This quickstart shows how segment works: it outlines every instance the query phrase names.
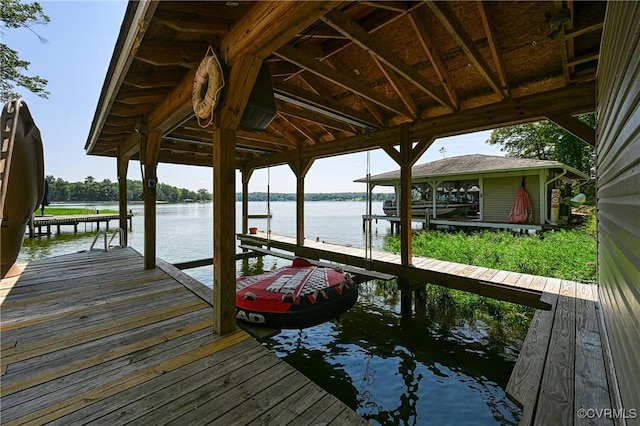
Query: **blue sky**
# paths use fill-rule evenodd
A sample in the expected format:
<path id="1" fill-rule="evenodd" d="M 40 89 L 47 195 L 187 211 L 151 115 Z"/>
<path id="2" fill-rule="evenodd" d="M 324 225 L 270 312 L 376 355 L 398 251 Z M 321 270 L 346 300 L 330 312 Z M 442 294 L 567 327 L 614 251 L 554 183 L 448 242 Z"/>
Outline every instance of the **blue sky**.
<path id="1" fill-rule="evenodd" d="M 108 179 L 116 181 L 116 161 L 112 158 L 105 158 L 86 155 L 84 148 L 100 93 L 126 8 L 126 1 L 41 1 L 44 11 L 52 19 L 48 25 L 33 27 L 38 34 L 49 41 L 42 45 L 37 36 L 27 29 L 2 29 L 2 41 L 19 52 L 21 59 L 31 62 L 27 74 L 40 76 L 48 80 L 49 99 L 42 99 L 21 88 L 17 89 L 25 100 L 42 134 L 45 151 L 45 173 L 69 181 L 83 181 L 86 176 L 92 176 L 99 180 Z M 367 153 L 359 153 L 315 161 L 305 180 L 305 192 L 327 192 L 366 191 L 364 184 L 352 182 L 366 175 Z M 485 143 L 489 135 L 488 131 L 437 140 L 421 158 L 418 163 L 444 158 L 439 148 L 446 147 L 446 157 L 475 153 L 503 155 L 498 149 Z M 201 188 L 212 189 L 212 168 L 160 164 L 158 170 L 159 182 L 195 190 Z M 295 177 L 287 165 L 270 169 L 270 191 L 275 192 L 295 192 Z M 370 161 L 371 173 L 375 174 L 397 169 L 396 164 L 381 150 L 371 151 Z M 267 191 L 267 170 L 258 170 L 252 175 L 249 191 Z M 128 179 L 140 179 L 139 163 L 131 162 L 128 175 Z M 241 190 L 241 182 L 238 174 L 237 189 Z"/>

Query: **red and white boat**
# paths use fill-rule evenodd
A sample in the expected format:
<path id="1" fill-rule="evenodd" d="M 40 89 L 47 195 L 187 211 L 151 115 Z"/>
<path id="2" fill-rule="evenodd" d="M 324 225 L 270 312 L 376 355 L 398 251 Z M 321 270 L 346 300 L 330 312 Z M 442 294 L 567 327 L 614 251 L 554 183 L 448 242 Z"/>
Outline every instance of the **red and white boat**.
<path id="1" fill-rule="evenodd" d="M 348 274 L 334 269 L 315 266 L 304 258 L 295 258 L 292 265 L 258 275 L 238 278 L 236 282 L 236 319 L 253 324 L 266 327 L 288 329 L 298 329 L 310 327 L 327 321 L 337 317 L 352 307 L 357 299 L 357 287 Z"/>

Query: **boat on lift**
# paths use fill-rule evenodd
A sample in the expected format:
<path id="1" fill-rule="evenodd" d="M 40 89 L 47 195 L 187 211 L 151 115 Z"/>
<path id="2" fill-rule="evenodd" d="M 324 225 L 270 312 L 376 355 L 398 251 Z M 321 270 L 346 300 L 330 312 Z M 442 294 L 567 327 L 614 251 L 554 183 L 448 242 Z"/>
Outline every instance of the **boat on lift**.
<path id="1" fill-rule="evenodd" d="M 300 329 L 314 326 L 333 319 L 350 309 L 357 300 L 358 292 L 357 287 L 349 274 L 336 269 L 314 266 L 308 260 L 301 258 L 294 258 L 292 265 L 284 267 L 258 275 L 239 277 L 236 281 L 236 319 L 255 325 L 273 328 L 292 329 Z"/>
<path id="2" fill-rule="evenodd" d="M 464 215 L 475 206 L 473 203 L 436 203 L 436 218 L 448 217 Z M 418 217 L 423 218 L 427 215 L 433 217 L 433 203 L 429 200 L 414 200 L 411 205 L 412 217 Z M 386 216 L 398 216 L 398 210 L 396 202 L 391 200 L 385 200 L 383 204 L 383 210 Z"/>

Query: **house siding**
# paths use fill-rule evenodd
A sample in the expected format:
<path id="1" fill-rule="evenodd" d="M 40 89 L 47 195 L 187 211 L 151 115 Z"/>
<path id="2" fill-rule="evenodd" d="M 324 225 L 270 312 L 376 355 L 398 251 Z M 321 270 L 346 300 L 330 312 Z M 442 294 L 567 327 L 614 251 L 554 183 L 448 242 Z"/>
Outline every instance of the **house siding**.
<path id="1" fill-rule="evenodd" d="M 598 196 L 598 265 L 599 289 L 604 318 L 623 407 L 627 409 L 640 409 L 640 184 L 640 2 L 609 2 L 604 27 L 600 60 L 598 68 L 597 103 L 597 156 L 596 165 Z M 628 420 L 628 424 L 640 424 L 637 418 Z"/>
<path id="2" fill-rule="evenodd" d="M 507 222 L 512 207 L 522 180 L 522 176 L 508 176 L 492 177 L 486 176 L 483 180 L 483 220 L 490 222 Z M 540 212 L 540 200 L 539 177 L 536 175 L 530 175 L 525 177 L 525 187 L 531 198 L 533 210 L 533 214 L 532 223 L 542 223 Z"/>

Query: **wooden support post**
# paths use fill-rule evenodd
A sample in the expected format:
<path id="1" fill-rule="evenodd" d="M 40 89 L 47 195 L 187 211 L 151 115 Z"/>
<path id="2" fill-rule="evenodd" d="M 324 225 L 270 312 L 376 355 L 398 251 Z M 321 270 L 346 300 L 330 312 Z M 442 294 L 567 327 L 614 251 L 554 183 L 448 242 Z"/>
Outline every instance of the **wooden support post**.
<path id="1" fill-rule="evenodd" d="M 296 244 L 300 246 L 304 244 L 304 240 L 305 236 L 304 231 L 304 180 L 306 175 L 313 163 L 314 159 L 303 158 L 300 154 L 300 150 L 298 150 L 298 155 L 295 161 L 289 163 L 289 165 L 296 177 Z"/>
<path id="2" fill-rule="evenodd" d="M 412 291 L 411 291 L 409 279 L 404 277 L 398 277 L 398 284 L 401 294 L 401 315 L 404 317 L 409 317 L 412 315 L 413 307 L 412 308 L 413 302 Z"/>
<path id="3" fill-rule="evenodd" d="M 78 224 L 77 222 L 73 224 L 74 228 L 74 234 L 77 234 Z"/>
<path id="4" fill-rule="evenodd" d="M 35 237 L 34 216 L 35 215 L 31 214 L 29 220 L 28 224 L 29 232 L 29 238 L 33 238 Z"/>
<path id="5" fill-rule="evenodd" d="M 217 128 L 214 132 L 213 141 L 214 152 L 213 207 L 214 226 L 213 245 L 213 298 L 213 325 L 215 333 L 222 335 L 231 332 L 236 329 L 235 312 L 235 280 L 236 276 L 235 259 L 235 232 L 233 224 L 235 224 L 235 130 Z"/>
<path id="6" fill-rule="evenodd" d="M 57 234 L 60 234 L 61 232 L 60 224 L 57 224 Z"/>
<path id="7" fill-rule="evenodd" d="M 144 269 L 155 269 L 156 265 L 156 198 L 157 174 L 157 161 L 162 135 L 157 132 L 153 132 L 148 135 L 148 138 L 142 138 L 142 142 L 144 154 L 143 165 L 144 163 L 144 177 L 143 181 L 144 191 Z"/>
<path id="8" fill-rule="evenodd" d="M 248 223 L 248 203 L 249 183 L 251 176 L 253 172 L 253 169 L 243 169 L 241 174 L 242 178 L 242 234 L 248 234 L 249 230 Z M 271 212 L 267 212 L 268 214 Z"/>
<path id="9" fill-rule="evenodd" d="M 411 152 L 411 142 L 409 139 L 408 126 L 402 124 L 400 134 L 400 157 L 401 161 L 400 168 L 400 172 L 401 176 L 400 181 L 401 186 L 400 195 L 400 229 L 401 265 L 406 266 L 412 264 L 412 229 L 411 225 L 412 211 L 411 207 L 412 201 L 411 193 L 412 181 L 410 156 Z"/>
<path id="10" fill-rule="evenodd" d="M 123 231 L 121 244 L 128 247 L 128 236 L 127 219 L 128 215 L 127 204 L 127 175 L 129 160 L 126 156 L 121 155 L 119 150 L 117 161 L 117 175 L 119 187 L 119 226 Z"/>

